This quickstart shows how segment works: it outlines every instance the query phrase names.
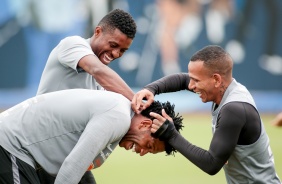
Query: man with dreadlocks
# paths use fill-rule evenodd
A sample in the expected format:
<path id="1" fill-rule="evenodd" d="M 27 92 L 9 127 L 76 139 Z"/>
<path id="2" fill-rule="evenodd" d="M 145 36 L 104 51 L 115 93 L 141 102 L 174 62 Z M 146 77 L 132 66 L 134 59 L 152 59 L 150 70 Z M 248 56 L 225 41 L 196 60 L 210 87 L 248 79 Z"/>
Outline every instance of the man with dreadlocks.
<path id="1" fill-rule="evenodd" d="M 153 113 L 161 115 L 164 110 L 170 118 L 173 123 L 170 124 L 175 131 L 179 132 L 183 127 L 182 122 L 183 118 L 174 112 L 174 105 L 169 104 L 171 102 L 161 103 L 158 101 L 154 101 L 150 106 L 150 107 L 145 110 L 141 112 L 141 116 L 137 114 L 134 115 L 131 121 L 131 127 L 119 144 L 120 147 L 123 147 L 128 150 L 131 149 L 135 152 L 140 154 L 142 156 L 149 152 L 152 153 L 157 153 L 161 151 L 163 146 L 168 156 L 169 155 L 174 154 L 176 151 L 172 146 L 165 142 L 161 139 L 153 139 L 147 135 L 150 134 L 150 130 L 148 127 L 152 128 L 152 123 L 154 119 L 149 113 Z M 136 140 L 143 143 L 148 146 L 149 144 L 150 149 L 147 149 L 138 144 L 135 143 Z M 161 137 L 160 133 L 158 134 L 152 134 L 152 136 L 156 138 Z M 136 133 L 143 129 L 144 134 L 142 135 Z M 155 148 L 156 144 L 158 146 Z M 152 145 L 155 144 L 155 146 Z"/>
<path id="2" fill-rule="evenodd" d="M 0 138 L 0 183 L 12 184 L 16 183 L 25 184 L 41 184 L 50 179 L 37 176 L 38 172 L 42 173 L 42 170 L 50 175 L 54 176 L 54 181 L 48 183 L 63 184 L 78 184 L 86 171 L 101 166 L 112 152 L 118 144 L 127 150 L 131 149 L 142 156 L 148 153 L 157 153 L 165 151 L 169 155 L 175 151 L 171 146 L 158 139 L 152 138 L 151 133 L 152 118 L 149 114 L 152 112 L 160 113 L 163 108 L 172 119 L 178 132 L 182 127 L 182 117 L 174 114 L 174 106 L 168 102 L 162 103 L 156 101 L 141 114 L 134 114 L 131 108 L 131 102 L 126 98 L 120 94 L 112 92 L 100 90 L 78 89 L 69 89 L 38 95 L 23 102 L 5 111 L 0 114 L 0 135 L 5 135 Z"/>

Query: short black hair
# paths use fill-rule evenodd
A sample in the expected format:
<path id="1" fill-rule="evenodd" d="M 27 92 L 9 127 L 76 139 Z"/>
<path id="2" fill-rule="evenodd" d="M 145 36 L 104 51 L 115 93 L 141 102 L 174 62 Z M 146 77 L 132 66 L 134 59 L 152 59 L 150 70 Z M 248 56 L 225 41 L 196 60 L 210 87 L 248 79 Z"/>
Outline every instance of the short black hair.
<path id="1" fill-rule="evenodd" d="M 129 38 L 133 39 L 135 36 L 137 27 L 135 22 L 131 15 L 128 13 L 120 9 L 114 9 L 102 18 L 100 22 L 99 21 L 98 26 L 100 26 L 106 31 L 110 30 L 111 31 L 112 31 L 117 28 Z"/>
<path id="2" fill-rule="evenodd" d="M 162 115 L 162 109 L 164 109 L 167 114 L 172 118 L 175 128 L 178 132 L 184 127 L 182 121 L 183 119 L 181 115 L 180 116 L 178 112 L 176 115 L 174 109 L 175 105 L 168 102 L 162 103 L 158 101 L 154 101 L 151 105 L 141 112 L 142 115 L 151 119 L 152 120 L 155 118 L 151 116 L 150 117 L 150 112 L 154 112 L 158 114 Z M 167 154 L 168 156 L 177 152 L 175 148 L 170 145 L 166 142 L 165 143 L 165 150 Z"/>
<path id="3" fill-rule="evenodd" d="M 226 74 L 232 73 L 233 63 L 232 59 L 229 53 L 228 53 L 221 47 L 217 45 L 208 45 L 195 53 L 191 58 L 190 61 L 193 62 L 199 61 L 203 61 L 204 66 L 208 68 L 211 72 L 215 73 Z"/>

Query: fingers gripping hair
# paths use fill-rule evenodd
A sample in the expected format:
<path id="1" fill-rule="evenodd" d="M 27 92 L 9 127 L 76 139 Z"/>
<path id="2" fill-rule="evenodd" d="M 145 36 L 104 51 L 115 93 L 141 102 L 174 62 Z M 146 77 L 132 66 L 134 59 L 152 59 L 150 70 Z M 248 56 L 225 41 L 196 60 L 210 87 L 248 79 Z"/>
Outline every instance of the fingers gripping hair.
<path id="1" fill-rule="evenodd" d="M 184 127 L 182 121 L 183 119 L 181 115 L 180 116 L 178 112 L 177 115 L 174 110 L 175 106 L 176 105 L 173 105 L 169 102 L 161 103 L 158 101 L 154 101 L 149 107 L 141 112 L 142 115 L 147 117 L 153 120 L 154 118 L 149 115 L 151 111 L 159 114 L 162 115 L 162 109 L 164 109 L 167 114 L 172 118 L 174 127 L 170 127 L 170 128 L 165 130 L 170 131 L 171 131 L 171 128 L 176 129 L 178 132 Z M 168 155 L 176 153 L 177 151 L 165 141 L 165 150 Z"/>

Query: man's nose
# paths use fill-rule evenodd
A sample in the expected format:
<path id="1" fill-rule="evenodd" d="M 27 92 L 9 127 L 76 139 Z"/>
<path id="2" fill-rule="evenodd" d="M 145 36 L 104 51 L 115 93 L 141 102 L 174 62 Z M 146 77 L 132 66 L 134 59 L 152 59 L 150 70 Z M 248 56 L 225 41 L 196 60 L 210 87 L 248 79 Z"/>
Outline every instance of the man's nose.
<path id="1" fill-rule="evenodd" d="M 195 83 L 191 80 L 190 79 L 188 86 L 189 89 L 192 90 L 195 88 Z"/>
<path id="2" fill-rule="evenodd" d="M 112 52 L 113 55 L 115 59 L 121 57 L 121 53 L 120 55 L 121 51 L 120 53 L 119 49 L 114 49 Z"/>

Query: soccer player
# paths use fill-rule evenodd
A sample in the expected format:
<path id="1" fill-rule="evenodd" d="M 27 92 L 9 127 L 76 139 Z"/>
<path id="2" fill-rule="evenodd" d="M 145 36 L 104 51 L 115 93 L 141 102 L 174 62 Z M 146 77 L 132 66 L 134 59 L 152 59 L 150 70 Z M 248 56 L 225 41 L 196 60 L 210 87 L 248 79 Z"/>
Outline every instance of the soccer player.
<path id="1" fill-rule="evenodd" d="M 129 13 L 119 9 L 115 9 L 104 16 L 95 28 L 93 36 L 90 38 L 86 39 L 79 36 L 72 36 L 64 39 L 54 48 L 50 54 L 43 72 L 41 78 L 37 93 L 39 94 L 66 89 L 80 88 L 89 89 L 101 89 L 103 88 L 109 91 L 113 91 L 123 95 L 130 100 L 131 100 L 134 94 L 130 88 L 119 75 L 107 66 L 109 64 L 114 60 L 121 57 L 129 48 L 136 34 L 136 25 L 134 20 Z"/>
<path id="2" fill-rule="evenodd" d="M 37 94 L 41 94 L 61 90 L 78 88 L 98 90 L 106 90 L 120 93 L 130 100 L 132 99 L 134 94 L 132 90 L 117 73 L 107 66 L 109 64 L 114 60 L 121 57 L 131 45 L 136 33 L 136 23 L 130 14 L 120 9 L 115 9 L 104 16 L 95 28 L 93 36 L 90 38 L 86 39 L 79 36 L 72 36 L 64 39 L 54 48 L 50 54 L 41 77 L 38 89 Z M 93 179 L 91 171 L 87 171 L 79 184 L 94 184 L 94 182 L 89 182 Z M 44 178 L 47 179 L 48 175 Z"/>
<path id="3" fill-rule="evenodd" d="M 168 121 L 169 117 L 164 111 L 162 116 L 152 113 L 150 115 L 156 118 L 153 123 L 151 131 L 154 133 L 161 131 L 167 136 L 161 138 L 166 141 L 195 165 L 208 174 L 213 175 L 219 172 L 223 168 L 225 172 L 227 183 L 281 183 L 275 171 L 274 160 L 269 143 L 269 140 L 253 98 L 245 86 L 236 81 L 232 76 L 233 62 L 231 57 L 225 50 L 218 46 L 214 45 L 204 47 L 192 56 L 188 65 L 188 73 L 175 74 L 165 77 L 153 82 L 137 93 L 132 100 L 132 108 L 138 113 L 149 105 L 154 100 L 154 95 L 167 92 L 173 92 L 181 90 L 188 90 L 198 94 L 203 103 L 209 102 L 213 102 L 211 111 L 212 117 L 212 127 L 213 137 L 210 144 L 209 150 L 205 150 L 191 143 L 175 131 L 173 126 Z M 146 105 L 141 103 L 143 97 L 147 99 Z"/>
<path id="4" fill-rule="evenodd" d="M 130 101 L 120 94 L 112 92 L 99 90 L 77 89 L 71 89 L 47 93 L 33 97 L 5 111 L 0 114 L 0 135 L 2 135 L 0 141 L 0 183 L 12 184 L 16 183 L 25 184 L 37 184 L 46 182 L 36 174 L 42 170 L 55 177 L 55 184 L 77 184 L 80 180 L 86 170 L 99 167 L 108 157 L 118 144 L 127 150 L 131 149 L 142 156 L 148 153 L 156 153 L 166 151 L 168 155 L 175 151 L 171 146 L 160 140 L 152 138 L 150 129 L 152 124 L 152 117 L 148 116 L 151 111 L 159 113 L 164 108 L 168 114 L 172 117 L 177 130 L 182 129 L 182 117 L 174 114 L 174 104 L 155 102 L 140 114 L 134 114 L 131 108 Z"/>

